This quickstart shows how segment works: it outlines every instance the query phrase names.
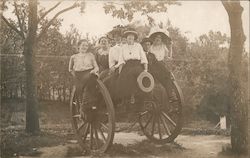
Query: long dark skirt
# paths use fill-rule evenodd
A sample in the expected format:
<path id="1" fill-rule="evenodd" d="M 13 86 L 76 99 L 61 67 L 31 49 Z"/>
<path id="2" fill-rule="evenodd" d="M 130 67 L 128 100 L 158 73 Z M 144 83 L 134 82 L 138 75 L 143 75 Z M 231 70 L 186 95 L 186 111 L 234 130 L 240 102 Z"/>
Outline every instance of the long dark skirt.
<path id="1" fill-rule="evenodd" d="M 76 95 L 79 100 L 81 96 L 82 98 L 83 90 L 89 80 L 91 75 L 90 73 L 91 69 L 90 70 L 82 71 L 76 71 L 75 74 L 76 76 L 74 80 L 74 85 L 76 89 Z"/>
<path id="2" fill-rule="evenodd" d="M 173 86 L 173 83 L 171 79 L 171 72 L 167 69 L 162 61 L 158 61 L 154 63 L 149 65 L 149 71 L 153 76 L 156 79 L 162 84 L 163 84 L 164 87 L 167 87 L 167 91 L 168 95 L 171 95 Z"/>
<path id="3" fill-rule="evenodd" d="M 117 97 L 117 92 L 116 90 L 118 78 L 119 76 L 118 70 L 117 68 L 114 72 L 108 71 L 109 72 L 104 72 L 106 73 L 101 75 L 103 76 L 100 75 L 100 78 L 103 82 L 107 88 L 112 99 L 114 103 L 118 103 L 120 99 L 118 95 Z"/>
<path id="4" fill-rule="evenodd" d="M 125 65 L 124 65 L 122 70 L 118 78 L 117 84 L 117 95 L 122 98 L 131 96 L 131 94 L 134 94 L 139 91 L 139 88 L 137 82 L 137 78 L 139 75 L 143 70 L 142 64 L 141 64 L 139 60 L 130 60 L 128 61 L 127 61 Z"/>

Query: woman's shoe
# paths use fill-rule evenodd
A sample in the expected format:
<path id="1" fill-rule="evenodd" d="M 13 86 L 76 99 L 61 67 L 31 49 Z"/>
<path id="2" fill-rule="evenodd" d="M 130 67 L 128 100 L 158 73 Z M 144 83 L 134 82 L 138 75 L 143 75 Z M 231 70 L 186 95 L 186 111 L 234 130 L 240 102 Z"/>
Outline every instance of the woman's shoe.
<path id="1" fill-rule="evenodd" d="M 169 97 L 169 102 L 172 103 L 178 101 L 178 99 L 175 93 L 173 91 Z"/>
<path id="2" fill-rule="evenodd" d="M 135 103 L 135 98 L 134 94 L 132 94 L 130 99 L 130 103 L 133 104 Z"/>

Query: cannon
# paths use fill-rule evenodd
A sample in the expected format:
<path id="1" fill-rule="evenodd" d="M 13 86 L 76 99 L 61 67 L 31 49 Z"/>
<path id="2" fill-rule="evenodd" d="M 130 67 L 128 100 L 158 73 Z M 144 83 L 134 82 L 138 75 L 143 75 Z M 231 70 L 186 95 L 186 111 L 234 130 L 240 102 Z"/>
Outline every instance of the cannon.
<path id="1" fill-rule="evenodd" d="M 112 144 L 115 133 L 121 131 L 116 129 L 116 125 L 118 121 L 120 108 L 126 107 L 129 103 L 122 98 L 117 99 L 116 94 L 110 94 L 111 90 L 107 84 L 110 79 L 109 77 L 101 79 L 95 76 L 93 76 L 89 84 L 91 88 L 86 87 L 82 96 L 82 101 L 80 102 L 76 99 L 75 88 L 72 92 L 70 102 L 70 108 L 72 121 L 72 125 L 78 141 L 82 148 L 95 152 L 106 152 Z M 141 130 L 148 139 L 154 143 L 159 144 L 171 143 L 181 132 L 183 122 L 182 111 L 182 107 L 184 103 L 182 92 L 171 72 L 171 81 L 173 84 L 173 92 L 176 97 L 176 100 L 170 102 L 167 92 L 166 80 L 159 80 L 153 74 L 151 78 L 144 74 L 139 76 L 137 82 L 141 90 L 139 94 L 135 96 L 136 103 L 132 106 L 139 106 L 140 110 L 135 113 L 135 119 L 133 119 L 134 124 L 138 123 Z M 150 84 L 144 85 L 144 80 L 150 80 Z M 80 104 L 84 104 L 84 110 L 80 111 Z M 125 110 L 125 114 L 129 115 L 132 111 Z"/>

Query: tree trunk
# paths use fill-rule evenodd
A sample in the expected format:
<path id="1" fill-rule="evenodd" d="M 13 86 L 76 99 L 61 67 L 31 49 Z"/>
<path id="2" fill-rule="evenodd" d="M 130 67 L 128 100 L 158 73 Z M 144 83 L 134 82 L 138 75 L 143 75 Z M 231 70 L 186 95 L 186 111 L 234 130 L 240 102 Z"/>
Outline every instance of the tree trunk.
<path id="1" fill-rule="evenodd" d="M 39 131 L 39 127 L 38 108 L 38 104 L 36 87 L 35 66 L 35 57 L 36 47 L 37 17 L 37 0 L 29 0 L 28 30 L 28 33 L 24 43 L 24 58 L 26 73 L 26 102 L 26 132 L 34 133 L 38 131 Z"/>
<path id="2" fill-rule="evenodd" d="M 245 37 L 243 30 L 242 24 L 242 20 L 241 15 L 242 17 L 243 8 L 241 7 L 240 2 L 224 2 L 223 4 L 227 12 L 229 17 L 229 21 L 231 32 L 231 39 L 229 51 L 228 65 L 229 67 L 229 80 L 230 88 L 229 92 L 231 97 L 231 105 L 230 109 L 231 117 L 231 142 L 232 150 L 236 153 L 246 153 L 248 146 L 248 120 L 248 116 L 247 105 L 246 100 L 244 100 L 241 84 L 242 69 L 242 59 Z"/>

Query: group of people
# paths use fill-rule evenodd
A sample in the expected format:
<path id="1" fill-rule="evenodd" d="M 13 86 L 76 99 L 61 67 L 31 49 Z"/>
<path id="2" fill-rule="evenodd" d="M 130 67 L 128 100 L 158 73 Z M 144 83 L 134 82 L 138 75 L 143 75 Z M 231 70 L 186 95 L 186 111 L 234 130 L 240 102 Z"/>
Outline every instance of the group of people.
<path id="1" fill-rule="evenodd" d="M 110 33 L 111 37 L 104 36 L 99 39 L 95 52 L 89 50 L 89 44 L 87 40 L 83 39 L 78 42 L 78 53 L 71 56 L 69 63 L 69 71 L 73 76 L 75 80 L 76 93 L 81 94 L 89 79 L 92 74 L 97 74 L 102 81 L 108 78 L 111 80 L 110 86 L 116 87 L 115 94 L 122 98 L 130 98 L 131 103 L 135 103 L 135 97 L 134 97 L 138 90 L 138 88 L 136 80 L 140 73 L 144 71 L 148 72 L 148 71 L 162 83 L 166 83 L 168 96 L 171 98 L 171 84 L 170 73 L 164 65 L 163 60 L 166 58 L 172 58 L 171 41 L 168 35 L 160 31 L 152 33 L 148 38 L 144 38 L 140 43 L 136 42 L 138 38 L 138 32 L 131 28 L 123 32 L 118 29 L 113 29 Z M 110 37 L 115 42 L 112 47 L 110 43 Z"/>

